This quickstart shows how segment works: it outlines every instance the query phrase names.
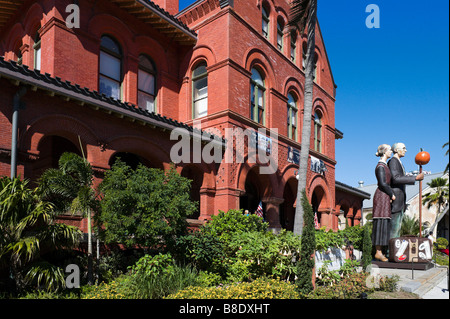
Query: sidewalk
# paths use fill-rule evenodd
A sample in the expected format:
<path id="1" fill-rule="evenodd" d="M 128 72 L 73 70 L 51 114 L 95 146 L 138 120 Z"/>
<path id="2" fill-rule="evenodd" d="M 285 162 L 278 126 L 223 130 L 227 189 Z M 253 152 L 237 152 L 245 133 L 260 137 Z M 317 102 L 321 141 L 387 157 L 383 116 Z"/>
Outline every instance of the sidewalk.
<path id="1" fill-rule="evenodd" d="M 442 268 L 437 266 L 426 270 L 396 269 L 390 268 L 379 268 L 380 275 L 387 276 L 398 275 L 400 278 L 398 285 L 399 289 L 408 292 L 416 294 L 423 299 L 449 299 L 449 293 L 447 283 L 447 268 Z"/>

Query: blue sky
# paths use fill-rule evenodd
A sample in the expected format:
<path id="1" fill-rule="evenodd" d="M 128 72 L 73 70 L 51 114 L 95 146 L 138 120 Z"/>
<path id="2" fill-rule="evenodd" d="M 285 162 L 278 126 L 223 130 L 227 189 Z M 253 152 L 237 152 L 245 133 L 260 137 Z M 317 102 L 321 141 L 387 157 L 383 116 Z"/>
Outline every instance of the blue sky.
<path id="1" fill-rule="evenodd" d="M 417 166 L 414 162 L 414 157 L 422 148 L 431 154 L 431 162 L 423 168 L 433 173 L 442 172 L 449 160 L 442 147 L 449 139 L 449 0 L 433 0 L 426 2 L 415 0 L 318 0 L 318 18 L 335 81 L 338 87 L 335 106 L 336 110 L 336 127 L 344 133 L 344 139 L 336 141 L 336 180 L 357 188 L 360 179 L 367 185 L 376 183 L 374 169 L 378 160 L 374 155 L 379 144 L 401 142 L 405 143 L 408 150 L 406 157 L 402 161 L 407 171 L 416 170 Z M 370 29 L 366 27 L 366 7 L 370 4 L 376 4 L 380 10 L 380 29 Z M 194 2 L 193 0 L 180 0 L 180 10 Z"/>

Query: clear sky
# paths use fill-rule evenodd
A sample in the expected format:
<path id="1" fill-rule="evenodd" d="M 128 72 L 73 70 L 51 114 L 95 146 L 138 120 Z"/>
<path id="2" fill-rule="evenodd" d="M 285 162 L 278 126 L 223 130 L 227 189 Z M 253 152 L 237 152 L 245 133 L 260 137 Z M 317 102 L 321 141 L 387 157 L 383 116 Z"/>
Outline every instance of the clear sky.
<path id="1" fill-rule="evenodd" d="M 338 87 L 335 106 L 336 110 L 336 127 L 344 133 L 344 138 L 336 141 L 336 180 L 357 188 L 360 179 L 367 185 L 376 183 L 374 169 L 378 160 L 374 155 L 378 146 L 383 143 L 392 144 L 396 142 L 404 142 L 408 151 L 402 161 L 407 171 L 417 170 L 417 166 L 414 162 L 414 158 L 421 148 L 430 153 L 431 161 L 424 169 L 433 173 L 442 172 L 450 159 L 444 155 L 447 149 L 442 149 L 443 144 L 449 141 L 449 0 L 431 0 L 427 2 L 416 0 L 318 0 L 318 18 L 334 78 Z M 380 28 L 367 29 L 366 20 L 370 13 L 366 13 L 366 7 L 370 4 L 376 4 L 380 11 Z M 180 10 L 194 2 L 193 0 L 180 0 Z"/>

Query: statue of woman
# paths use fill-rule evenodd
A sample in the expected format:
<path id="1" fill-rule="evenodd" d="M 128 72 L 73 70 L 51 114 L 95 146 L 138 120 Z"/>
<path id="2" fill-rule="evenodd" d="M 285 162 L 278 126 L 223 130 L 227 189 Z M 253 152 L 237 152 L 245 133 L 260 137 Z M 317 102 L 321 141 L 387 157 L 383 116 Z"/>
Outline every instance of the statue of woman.
<path id="1" fill-rule="evenodd" d="M 378 187 L 373 198 L 373 219 L 372 242 L 376 249 L 375 258 L 376 259 L 384 262 L 388 260 L 382 251 L 383 246 L 388 246 L 390 237 L 391 202 L 396 199 L 394 193 L 390 186 L 391 176 L 390 170 L 387 164 L 387 160 L 391 157 L 392 153 L 391 145 L 383 144 L 379 146 L 375 155 L 380 158 L 380 159 L 375 169 L 375 173 L 377 180 Z"/>

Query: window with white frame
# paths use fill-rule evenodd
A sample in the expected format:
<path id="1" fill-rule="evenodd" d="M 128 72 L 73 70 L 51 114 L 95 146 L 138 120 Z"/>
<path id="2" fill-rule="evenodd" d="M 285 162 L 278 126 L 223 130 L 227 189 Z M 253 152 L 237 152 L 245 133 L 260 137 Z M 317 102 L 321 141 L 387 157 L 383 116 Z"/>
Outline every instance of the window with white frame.
<path id="1" fill-rule="evenodd" d="M 39 33 L 37 33 L 35 37 L 34 42 L 35 42 L 33 46 L 34 52 L 34 69 L 41 71 L 41 39 Z"/>
<path id="2" fill-rule="evenodd" d="M 198 118 L 206 116 L 208 113 L 208 88 L 207 65 L 205 62 L 201 62 L 193 71 L 192 76 L 193 101 L 193 119 Z"/>

